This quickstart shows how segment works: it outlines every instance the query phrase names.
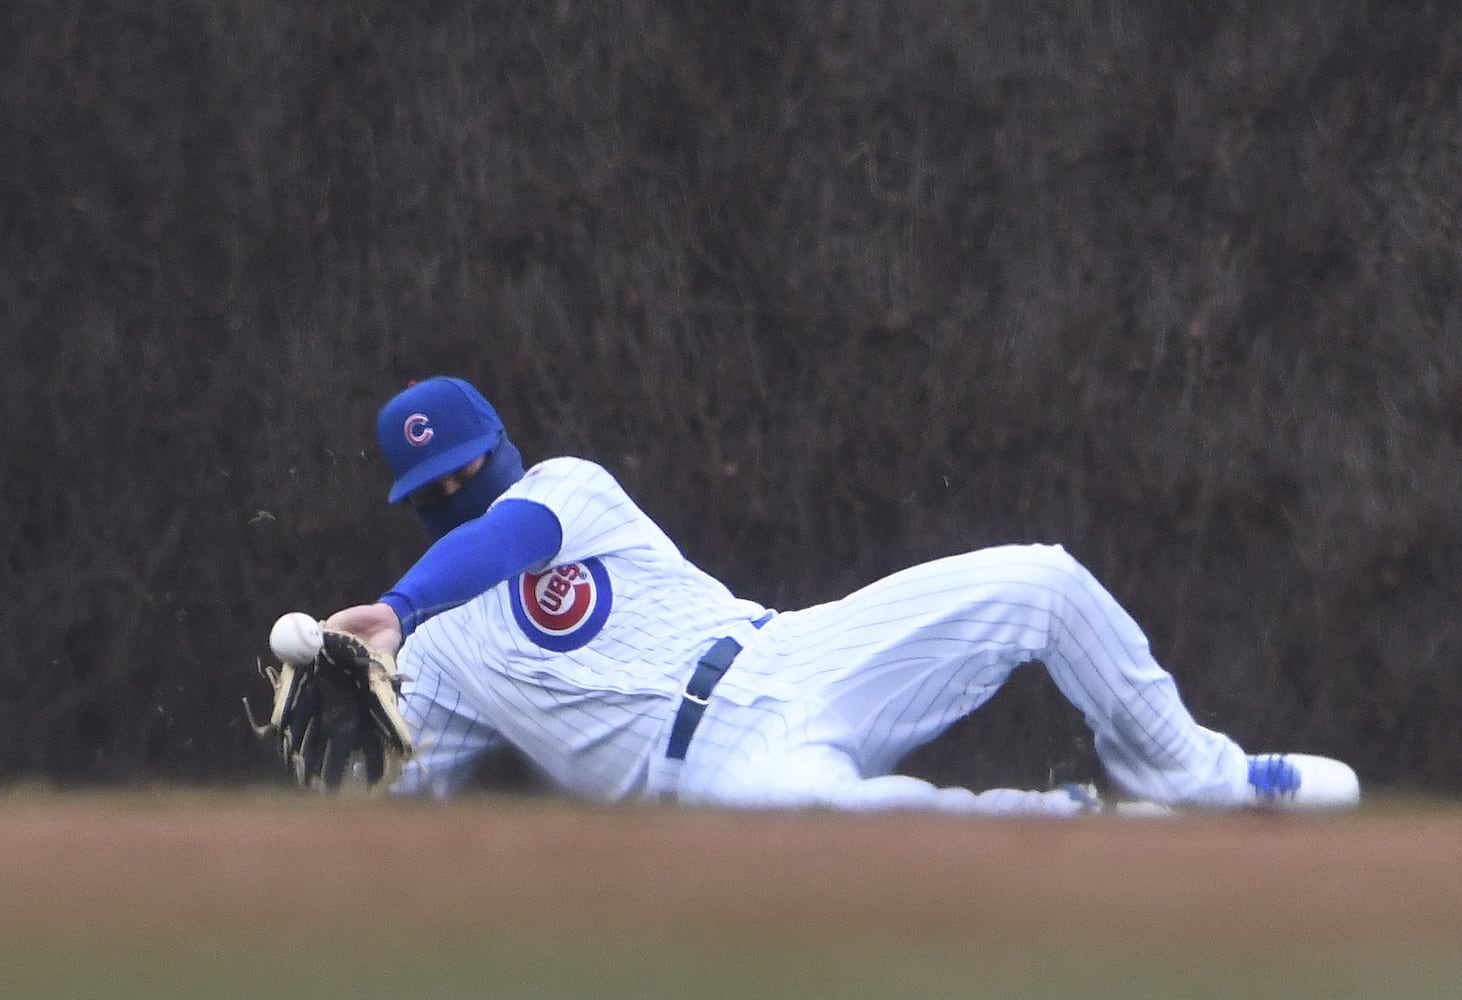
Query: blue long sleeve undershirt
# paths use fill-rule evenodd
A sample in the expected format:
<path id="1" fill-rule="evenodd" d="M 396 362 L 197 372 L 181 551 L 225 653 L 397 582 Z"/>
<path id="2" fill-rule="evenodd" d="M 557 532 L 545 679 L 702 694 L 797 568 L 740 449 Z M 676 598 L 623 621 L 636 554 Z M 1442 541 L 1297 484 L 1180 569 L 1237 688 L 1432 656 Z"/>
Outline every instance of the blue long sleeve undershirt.
<path id="1" fill-rule="evenodd" d="M 393 609 L 401 622 L 403 639 L 429 618 L 457 606 L 533 566 L 548 562 L 562 546 L 562 529 L 557 517 L 548 507 L 528 499 L 503 499 L 481 516 L 458 527 L 436 541 L 381 599 Z"/>

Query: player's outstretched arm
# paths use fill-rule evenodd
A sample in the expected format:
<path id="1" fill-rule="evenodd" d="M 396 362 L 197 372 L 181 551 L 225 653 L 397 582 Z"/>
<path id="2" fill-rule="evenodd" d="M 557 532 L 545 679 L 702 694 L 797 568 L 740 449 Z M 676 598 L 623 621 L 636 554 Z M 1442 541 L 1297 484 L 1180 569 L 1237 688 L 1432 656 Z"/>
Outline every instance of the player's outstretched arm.
<path id="1" fill-rule="evenodd" d="M 398 653 L 403 641 L 401 625 L 395 612 L 388 604 L 379 602 L 371 604 L 359 605 L 336 611 L 325 620 L 324 627 L 328 630 L 344 632 L 354 635 L 371 647 L 388 653 L 393 656 Z"/>
<path id="2" fill-rule="evenodd" d="M 518 498 L 504 498 L 479 517 L 460 526 L 436 542 L 381 599 L 395 611 L 402 641 L 430 617 L 458 606 L 531 567 L 546 565 L 558 552 L 564 536 L 557 516 L 547 507 L 535 501 Z"/>

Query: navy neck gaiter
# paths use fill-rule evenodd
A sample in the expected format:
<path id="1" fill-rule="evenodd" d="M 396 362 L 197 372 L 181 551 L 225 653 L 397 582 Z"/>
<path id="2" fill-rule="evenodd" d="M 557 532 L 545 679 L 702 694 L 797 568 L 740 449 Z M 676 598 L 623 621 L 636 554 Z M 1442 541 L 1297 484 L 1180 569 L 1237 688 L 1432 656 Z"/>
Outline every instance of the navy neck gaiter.
<path id="1" fill-rule="evenodd" d="M 425 527 L 434 539 L 439 539 L 453 529 L 482 515 L 503 492 L 523 477 L 524 471 L 520 453 L 504 433 L 496 448 L 489 455 L 481 470 L 451 495 L 435 503 L 414 508 Z"/>

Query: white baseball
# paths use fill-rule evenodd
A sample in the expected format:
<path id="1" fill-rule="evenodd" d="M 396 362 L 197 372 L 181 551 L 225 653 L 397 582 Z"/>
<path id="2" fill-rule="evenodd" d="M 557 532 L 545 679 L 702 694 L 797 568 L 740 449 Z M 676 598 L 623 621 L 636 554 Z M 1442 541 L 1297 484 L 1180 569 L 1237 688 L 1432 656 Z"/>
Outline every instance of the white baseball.
<path id="1" fill-rule="evenodd" d="M 302 612 L 291 612 L 283 615 L 277 620 L 270 632 L 269 643 L 272 651 L 284 663 L 301 666 L 312 662 L 323 646 L 323 636 L 320 623 L 310 615 Z"/>

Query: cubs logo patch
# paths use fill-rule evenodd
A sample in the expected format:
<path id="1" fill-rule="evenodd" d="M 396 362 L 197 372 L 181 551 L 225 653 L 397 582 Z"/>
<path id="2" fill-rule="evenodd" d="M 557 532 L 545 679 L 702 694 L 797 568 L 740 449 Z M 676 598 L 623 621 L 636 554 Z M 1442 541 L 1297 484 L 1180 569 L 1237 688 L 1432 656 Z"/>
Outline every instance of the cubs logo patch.
<path id="1" fill-rule="evenodd" d="M 608 574 L 599 558 L 591 558 L 582 562 L 556 566 L 540 574 L 523 573 L 512 583 L 511 604 L 516 621 L 527 637 L 537 645 L 556 652 L 565 652 L 584 647 L 602 628 L 612 604 L 612 591 Z"/>

